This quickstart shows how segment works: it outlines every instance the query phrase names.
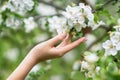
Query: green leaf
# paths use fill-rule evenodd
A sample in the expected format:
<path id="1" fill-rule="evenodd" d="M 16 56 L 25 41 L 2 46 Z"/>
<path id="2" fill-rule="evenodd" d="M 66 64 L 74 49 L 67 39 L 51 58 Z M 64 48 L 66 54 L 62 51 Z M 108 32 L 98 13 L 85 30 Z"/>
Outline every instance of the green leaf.
<path id="1" fill-rule="evenodd" d="M 98 15 L 96 14 L 94 14 L 94 20 L 96 24 L 98 21 Z"/>

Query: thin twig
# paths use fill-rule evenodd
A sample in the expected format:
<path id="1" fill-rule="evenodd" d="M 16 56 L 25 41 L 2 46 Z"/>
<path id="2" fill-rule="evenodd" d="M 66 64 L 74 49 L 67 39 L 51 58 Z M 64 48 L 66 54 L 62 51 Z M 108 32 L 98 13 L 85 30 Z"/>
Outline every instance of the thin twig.
<path id="1" fill-rule="evenodd" d="M 93 13 L 94 13 L 98 11 L 106 6 L 112 2 L 116 0 L 109 0 L 107 1 L 102 5 L 100 5 L 102 6 L 98 8 L 94 10 L 93 9 Z"/>
<path id="2" fill-rule="evenodd" d="M 35 21 L 41 18 L 45 18 L 49 16 L 34 16 Z M 62 15 L 58 13 L 56 14 L 50 15 L 51 17 L 54 16 L 60 16 Z"/>
<path id="3" fill-rule="evenodd" d="M 60 10 L 64 10 L 64 9 L 52 3 L 49 3 L 42 0 L 39 0 L 40 3 L 44 3 L 45 4 L 53 7 Z"/>

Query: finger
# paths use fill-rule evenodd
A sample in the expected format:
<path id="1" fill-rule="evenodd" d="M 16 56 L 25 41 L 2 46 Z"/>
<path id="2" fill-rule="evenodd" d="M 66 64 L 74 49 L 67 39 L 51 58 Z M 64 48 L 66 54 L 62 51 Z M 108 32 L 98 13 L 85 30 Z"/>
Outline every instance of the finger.
<path id="1" fill-rule="evenodd" d="M 57 43 L 62 40 L 66 37 L 66 33 L 62 33 L 64 34 L 58 35 L 55 37 L 49 40 L 48 43 L 49 43 L 53 46 Z"/>
<path id="2" fill-rule="evenodd" d="M 72 40 L 73 35 L 67 35 L 67 36 L 63 41 L 62 43 L 57 46 L 57 48 L 62 47 L 70 43 L 71 43 L 71 38 Z"/>
<path id="3" fill-rule="evenodd" d="M 69 51 L 76 47 L 77 46 L 81 43 L 87 40 L 85 39 L 87 38 L 83 37 L 69 44 L 64 47 L 63 46 L 60 50 L 60 52 L 64 54 Z"/>

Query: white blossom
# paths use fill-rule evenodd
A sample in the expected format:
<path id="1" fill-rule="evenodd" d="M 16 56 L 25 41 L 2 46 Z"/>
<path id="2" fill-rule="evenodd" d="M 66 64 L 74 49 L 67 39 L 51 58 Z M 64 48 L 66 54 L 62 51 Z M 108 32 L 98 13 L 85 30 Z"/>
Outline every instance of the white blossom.
<path id="1" fill-rule="evenodd" d="M 115 26 L 113 27 L 117 30 L 115 31 L 119 31 L 120 33 L 120 20 L 119 18 L 117 22 L 119 23 Z"/>
<path id="2" fill-rule="evenodd" d="M 19 50 L 17 48 L 13 48 L 8 50 L 7 50 L 5 54 L 5 57 L 11 61 L 16 61 L 17 57 L 18 59 L 19 54 Z"/>
<path id="3" fill-rule="evenodd" d="M 95 53 L 91 53 L 93 54 L 90 54 L 86 56 L 85 55 L 85 60 L 88 62 L 93 63 L 97 62 L 99 58 Z"/>
<path id="4" fill-rule="evenodd" d="M 86 61 L 82 61 L 81 64 L 81 71 L 84 72 L 85 76 L 91 78 L 95 76 L 97 72 L 97 74 L 98 74 L 100 70 L 100 67 L 95 65 L 96 64 Z M 92 58 L 92 57 L 91 56 L 91 58 Z"/>
<path id="5" fill-rule="evenodd" d="M 94 30 L 98 28 L 99 26 L 104 25 L 106 24 L 102 21 L 98 21 L 98 23 L 96 23 L 93 21 L 89 21 L 88 24 L 88 26 L 92 28 L 92 30 Z"/>
<path id="6" fill-rule="evenodd" d="M 80 10 L 82 14 L 85 18 L 87 17 L 89 21 L 93 21 L 94 19 L 94 15 L 93 15 L 91 7 L 87 5 L 82 4 L 84 3 L 79 3 L 79 7 L 82 9 Z"/>
<path id="7" fill-rule="evenodd" d="M 103 22 L 102 21 L 95 23 L 94 18 L 94 14 L 92 12 L 92 8 L 88 5 L 83 4 L 85 3 L 79 3 L 79 5 L 77 6 L 72 6 L 68 5 L 66 8 L 66 11 L 63 11 L 62 14 L 64 19 L 59 19 L 59 18 L 55 16 L 52 18 L 48 19 L 50 30 L 50 31 L 54 31 L 56 29 L 59 34 L 60 34 L 65 31 L 67 31 L 68 33 L 72 32 L 70 33 L 74 32 L 75 34 L 81 31 L 83 29 L 81 28 L 86 28 L 87 26 L 92 28 L 93 30 L 97 28 L 101 25 L 103 25 Z"/>
<path id="8" fill-rule="evenodd" d="M 23 1 L 25 5 L 26 10 L 31 11 L 29 10 L 33 10 L 32 9 L 34 5 L 34 4 L 33 0 L 23 0 Z"/>
<path id="9" fill-rule="evenodd" d="M 100 68 L 101 70 L 100 66 L 97 66 L 95 70 L 97 74 L 98 72 L 99 74 Z"/>
<path id="10" fill-rule="evenodd" d="M 33 0 L 9 0 L 7 7 L 9 9 L 13 12 L 15 12 L 19 14 L 23 15 L 28 11 L 32 10 L 34 5 L 34 4 Z"/>
<path id="11" fill-rule="evenodd" d="M 85 15 L 86 14 L 82 13 L 82 6 L 84 9 L 85 6 L 82 2 L 80 6 L 76 6 L 72 7 L 73 6 L 67 6 L 66 10 L 67 11 L 62 13 L 68 20 L 68 24 L 70 28 L 70 29 L 74 27 L 75 25 L 75 29 L 79 32 L 82 28 L 83 26 L 85 29 L 86 25 L 84 22 L 85 22 Z"/>
<path id="12" fill-rule="evenodd" d="M 36 8 L 37 13 L 38 13 L 43 16 L 55 15 L 57 13 L 54 7 L 49 6 L 41 3 L 39 3 L 39 4 Z"/>
<path id="13" fill-rule="evenodd" d="M 115 30 L 114 32 L 110 32 L 110 40 L 107 40 L 107 41 L 103 43 L 103 47 L 105 50 L 105 55 L 111 55 L 115 56 L 120 49 L 120 19 L 118 19 L 118 24 L 116 26 L 112 26 L 116 29 Z"/>
<path id="14" fill-rule="evenodd" d="M 47 23 L 47 19 L 45 18 L 40 18 L 38 24 L 40 25 L 40 29 L 41 27 L 44 31 L 45 30 L 47 29 L 46 25 Z"/>
<path id="15" fill-rule="evenodd" d="M 81 71 L 90 70 L 90 68 L 91 68 L 89 63 L 85 61 L 82 61 L 81 64 Z"/>
<path id="16" fill-rule="evenodd" d="M 91 78 L 93 78 L 95 75 L 96 74 L 92 71 L 87 71 L 89 72 L 85 72 L 85 76 Z"/>
<path id="17" fill-rule="evenodd" d="M 8 6 L 6 2 L 4 5 L 0 7 L 0 12 L 2 12 L 6 10 Z"/>
<path id="18" fill-rule="evenodd" d="M 30 18 L 24 19 L 25 27 L 26 32 L 30 32 L 32 30 L 36 27 L 37 27 L 37 24 L 35 22 L 33 17 L 28 17 Z"/>
<path id="19" fill-rule="evenodd" d="M 120 25 L 115 25 L 117 26 L 112 26 L 117 30 L 115 31 L 119 31 L 120 33 Z"/>
<path id="20" fill-rule="evenodd" d="M 87 47 L 91 45 L 96 39 L 97 38 L 93 35 L 91 34 L 87 34 L 84 36 L 88 39 L 85 43 Z"/>
<path id="21" fill-rule="evenodd" d="M 14 17 L 8 17 L 5 22 L 7 27 L 14 28 L 12 29 L 17 29 L 22 23 L 23 22 Z"/>
<path id="22" fill-rule="evenodd" d="M 75 32 L 80 32 L 82 28 L 84 28 L 88 26 L 92 28 L 93 30 L 97 28 L 101 25 L 105 25 L 104 24 L 101 20 L 99 23 L 99 21 L 96 23 L 95 24 L 94 18 L 94 14 L 92 12 L 92 8 L 90 6 L 86 5 L 83 3 L 79 3 L 79 6 L 67 6 L 66 11 L 65 11 L 62 13 L 65 18 L 67 18 L 67 21 L 69 29 L 75 28 L 74 29 L 77 31 Z"/>
<path id="23" fill-rule="evenodd" d="M 117 22 L 118 22 L 119 26 L 120 24 L 120 17 Z"/>
<path id="24" fill-rule="evenodd" d="M 115 32 L 111 34 L 110 37 L 111 40 L 116 47 L 117 50 L 120 50 L 120 32 Z"/>
<path id="25" fill-rule="evenodd" d="M 58 33 L 59 34 L 60 34 L 66 31 L 67 29 L 66 23 L 66 19 L 62 17 L 59 17 L 55 16 L 53 17 L 48 19 L 50 30 L 52 33 L 55 29 Z"/>
<path id="26" fill-rule="evenodd" d="M 108 40 L 104 42 L 103 45 L 102 45 L 105 50 L 105 55 L 111 55 L 115 56 L 117 53 L 116 47 L 115 46 L 111 40 Z"/>
<path id="27" fill-rule="evenodd" d="M 81 66 L 81 65 L 80 61 L 76 61 L 73 65 L 73 70 L 79 70 Z"/>

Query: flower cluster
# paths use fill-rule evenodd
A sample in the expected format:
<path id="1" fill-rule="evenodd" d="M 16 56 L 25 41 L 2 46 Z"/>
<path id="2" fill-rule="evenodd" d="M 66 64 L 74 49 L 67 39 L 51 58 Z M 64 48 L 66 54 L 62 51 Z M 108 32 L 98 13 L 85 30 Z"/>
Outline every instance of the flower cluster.
<path id="1" fill-rule="evenodd" d="M 95 73 L 98 73 L 100 69 L 100 67 L 95 65 L 95 64 L 99 59 L 99 57 L 94 53 L 89 52 L 85 52 L 84 60 L 82 62 L 78 61 L 74 63 L 73 68 L 75 70 L 79 70 L 79 68 L 81 72 L 84 72 L 86 77 L 94 77 Z M 86 53 L 87 53 L 87 54 L 86 55 Z"/>
<path id="2" fill-rule="evenodd" d="M 5 22 L 6 23 L 6 27 L 9 27 L 13 29 L 19 29 L 22 24 L 24 23 L 25 31 L 27 33 L 31 32 L 36 26 L 37 28 L 37 23 L 35 22 L 33 17 L 25 18 L 24 17 L 23 21 L 17 18 L 13 17 L 8 17 Z"/>
<path id="3" fill-rule="evenodd" d="M 100 22 L 94 20 L 94 13 L 93 15 L 92 10 L 90 6 L 83 4 L 85 3 L 80 3 L 79 6 L 67 6 L 66 11 L 62 12 L 63 18 L 64 16 L 63 22 L 61 18 L 59 20 L 59 17 L 54 17 L 48 20 L 50 26 L 48 26 L 52 29 L 53 28 L 57 30 L 57 32 L 65 32 L 65 31 L 69 33 L 73 33 L 76 34 L 80 32 L 81 32 L 82 27 L 83 28 L 86 28 L 87 26 L 93 28 L 91 29 L 95 29 L 101 25 L 105 25 L 104 24 L 101 20 Z M 52 22 L 53 21 L 55 22 Z"/>
<path id="4" fill-rule="evenodd" d="M 79 6 L 67 6 L 66 11 L 67 12 L 63 12 L 63 15 L 67 18 L 68 22 L 68 24 L 70 27 L 71 30 L 74 26 L 77 32 L 78 31 L 79 31 L 83 28 L 81 27 L 85 28 L 87 25 L 88 24 L 91 22 L 94 22 L 94 15 L 92 14 L 92 10 L 90 6 L 86 6 L 82 3 L 80 3 Z"/>
<path id="5" fill-rule="evenodd" d="M 53 17 L 48 19 L 50 29 L 48 29 L 52 32 L 56 30 L 58 33 L 59 34 L 60 34 L 66 31 L 67 29 L 66 20 L 67 22 L 66 18 L 62 17 L 59 17 L 55 16 Z"/>
<path id="6" fill-rule="evenodd" d="M 120 49 L 119 45 L 120 47 L 120 19 L 118 19 L 118 25 L 114 26 L 115 30 L 116 31 L 110 32 L 110 40 L 108 40 L 103 43 L 103 47 L 105 50 L 105 55 L 110 55 L 115 56 Z"/>
<path id="7" fill-rule="evenodd" d="M 27 33 L 34 29 L 36 26 L 37 28 L 37 26 L 36 22 L 35 22 L 33 17 L 28 17 L 30 18 L 27 18 L 23 20 L 25 25 L 25 29 Z"/>
<path id="8" fill-rule="evenodd" d="M 95 73 L 99 71 L 100 70 L 100 67 L 98 66 L 97 66 L 93 63 L 96 63 L 98 61 L 99 57 L 94 53 L 90 53 L 89 55 L 84 56 L 84 58 L 85 60 L 81 62 L 81 71 L 84 72 L 86 77 L 94 77 Z M 98 67 L 99 67 L 99 69 L 98 71 Z"/>
<path id="9" fill-rule="evenodd" d="M 10 27 L 14 29 L 18 29 L 19 27 L 22 23 L 22 21 L 14 17 L 7 17 L 5 22 L 7 27 Z"/>
<path id="10" fill-rule="evenodd" d="M 8 9 L 9 9 L 13 12 L 23 15 L 24 14 L 28 11 L 32 10 L 34 5 L 34 4 L 33 0 L 9 0 L 8 5 L 7 4 Z"/>

